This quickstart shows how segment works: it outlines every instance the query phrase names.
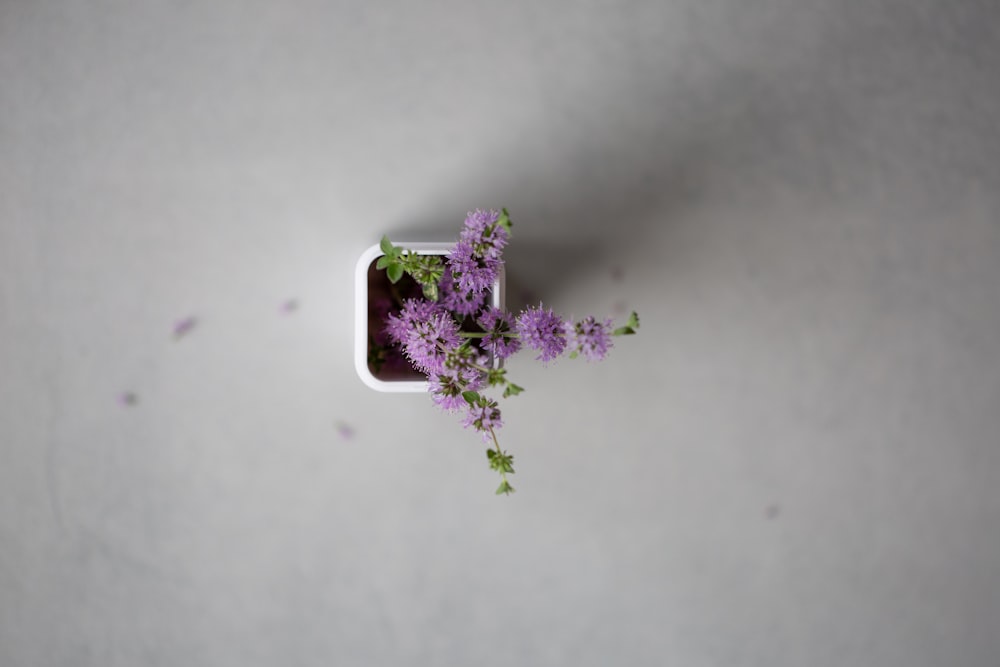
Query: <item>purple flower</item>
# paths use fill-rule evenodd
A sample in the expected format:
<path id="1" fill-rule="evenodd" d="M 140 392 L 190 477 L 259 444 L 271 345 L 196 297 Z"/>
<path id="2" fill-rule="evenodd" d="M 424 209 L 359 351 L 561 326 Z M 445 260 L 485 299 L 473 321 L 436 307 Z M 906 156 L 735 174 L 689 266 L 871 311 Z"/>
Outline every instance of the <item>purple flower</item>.
<path id="1" fill-rule="evenodd" d="M 469 405 L 461 394 L 466 391 L 477 391 L 483 387 L 484 383 L 481 372 L 469 366 L 451 364 L 452 367 L 448 367 L 431 378 L 429 389 L 432 395 L 432 399 L 437 406 L 449 412 L 465 407 Z"/>
<path id="2" fill-rule="evenodd" d="M 405 345 L 409 338 L 416 323 L 428 320 L 442 310 L 437 304 L 425 300 L 407 299 L 398 315 L 389 313 L 386 317 L 386 325 L 385 330 L 389 335 L 392 341 L 400 345 Z"/>
<path id="3" fill-rule="evenodd" d="M 507 230 L 498 223 L 500 214 L 495 211 L 477 210 L 469 213 L 459 240 L 449 254 L 447 260 L 447 273 L 451 273 L 450 279 L 454 284 L 454 291 L 462 296 L 465 301 L 469 301 L 492 288 L 503 266 L 501 255 L 508 238 Z"/>
<path id="4" fill-rule="evenodd" d="M 404 302 L 403 308 L 398 315 L 388 315 L 386 331 L 393 341 L 402 346 L 405 353 L 415 368 L 429 376 L 443 370 L 449 351 L 456 349 L 461 343 L 456 322 L 449 312 L 436 303 L 422 300 L 409 299 Z"/>
<path id="5" fill-rule="evenodd" d="M 463 316 L 475 315 L 483 306 L 486 298 L 486 292 L 475 293 L 470 291 L 461 291 L 456 287 L 450 270 L 445 270 L 439 285 L 439 303 L 447 309 Z"/>
<path id="6" fill-rule="evenodd" d="M 576 323 L 571 334 L 571 347 L 589 360 L 601 360 L 605 358 L 609 350 L 613 345 L 611 337 L 612 322 L 609 318 L 603 322 L 597 322 L 594 317 L 590 316 Z"/>
<path id="7" fill-rule="evenodd" d="M 504 333 L 511 332 L 511 315 L 503 310 L 491 306 L 482 313 L 477 321 L 487 335 L 480 340 L 480 346 L 486 351 L 492 354 L 499 359 L 505 359 L 518 351 L 521 347 L 521 341 L 517 338 L 505 336 Z"/>
<path id="8" fill-rule="evenodd" d="M 469 245 L 478 256 L 499 259 L 503 249 L 508 242 L 508 231 L 497 223 L 500 217 L 499 211 L 478 209 L 468 213 L 460 237 L 461 241 Z"/>
<path id="9" fill-rule="evenodd" d="M 470 292 L 478 295 L 491 288 L 496 280 L 503 263 L 499 258 L 478 253 L 471 244 L 465 241 L 459 241 L 454 247 L 447 258 L 447 267 L 452 273 L 454 282 L 460 292 Z"/>
<path id="10" fill-rule="evenodd" d="M 466 415 L 463 421 L 463 426 L 467 428 L 471 427 L 483 434 L 483 440 L 489 442 L 494 438 L 491 430 L 499 429 L 502 425 L 501 415 L 497 402 L 490 399 L 482 399 L 482 401 L 473 405 L 469 405 Z"/>
<path id="11" fill-rule="evenodd" d="M 516 319 L 516 329 L 524 346 L 541 352 L 536 359 L 545 362 L 552 360 L 562 354 L 567 344 L 567 326 L 564 320 L 553 313 L 551 309 L 545 311 L 540 303 L 539 307 L 526 309 Z"/>

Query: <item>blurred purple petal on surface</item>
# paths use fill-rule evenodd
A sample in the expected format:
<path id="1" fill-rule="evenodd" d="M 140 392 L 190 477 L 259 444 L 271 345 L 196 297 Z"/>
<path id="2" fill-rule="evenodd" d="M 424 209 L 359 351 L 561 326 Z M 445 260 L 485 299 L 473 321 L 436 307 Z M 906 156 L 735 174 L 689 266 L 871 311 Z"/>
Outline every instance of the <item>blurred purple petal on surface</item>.
<path id="1" fill-rule="evenodd" d="M 183 319 L 176 321 L 173 328 L 173 338 L 178 339 L 190 333 L 198 324 L 198 319 L 192 315 Z"/>
<path id="2" fill-rule="evenodd" d="M 337 421 L 335 424 L 338 433 L 342 439 L 347 440 L 351 440 L 354 438 L 355 432 L 353 428 L 345 422 L 341 421 Z"/>

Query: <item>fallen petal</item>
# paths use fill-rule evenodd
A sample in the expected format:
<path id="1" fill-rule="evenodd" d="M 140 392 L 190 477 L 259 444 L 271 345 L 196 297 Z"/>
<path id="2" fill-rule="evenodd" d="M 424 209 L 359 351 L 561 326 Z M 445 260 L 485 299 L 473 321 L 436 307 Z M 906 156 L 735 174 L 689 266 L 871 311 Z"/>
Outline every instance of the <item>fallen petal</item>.
<path id="1" fill-rule="evenodd" d="M 173 335 L 176 340 L 190 333 L 196 326 L 198 322 L 197 317 L 191 316 L 180 320 L 176 321 L 173 328 Z"/>

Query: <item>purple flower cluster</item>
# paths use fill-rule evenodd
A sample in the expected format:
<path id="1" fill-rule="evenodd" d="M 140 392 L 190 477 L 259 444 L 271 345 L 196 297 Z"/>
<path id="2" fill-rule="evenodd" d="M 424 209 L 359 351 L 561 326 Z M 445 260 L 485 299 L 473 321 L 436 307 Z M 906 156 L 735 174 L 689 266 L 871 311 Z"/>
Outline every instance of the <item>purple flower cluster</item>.
<path id="1" fill-rule="evenodd" d="M 460 234 L 460 242 L 468 244 L 476 255 L 497 259 L 501 257 L 502 251 L 508 241 L 508 232 L 504 227 L 498 224 L 500 213 L 494 210 L 486 210 L 478 209 L 469 213 L 465 221 L 463 230 Z"/>
<path id="2" fill-rule="evenodd" d="M 580 353 L 589 360 L 603 360 L 612 346 L 611 333 L 613 325 L 611 320 L 607 319 L 599 323 L 592 315 L 576 323 L 571 334 L 571 346 L 574 351 Z"/>
<path id="3" fill-rule="evenodd" d="M 456 288 L 450 268 L 445 271 L 439 284 L 439 303 L 447 309 L 463 317 L 474 315 L 482 308 L 486 300 L 487 292 L 461 291 Z"/>
<path id="4" fill-rule="evenodd" d="M 502 266 L 502 260 L 496 257 L 477 254 L 472 245 L 464 241 L 459 241 L 448 256 L 448 266 L 452 272 L 455 285 L 460 292 L 479 295 L 491 288 Z"/>
<path id="5" fill-rule="evenodd" d="M 457 348 L 461 343 L 457 325 L 451 314 L 439 304 L 425 300 L 407 299 L 398 315 L 388 314 L 386 331 L 394 342 L 401 346 L 413 365 L 424 374 L 431 375 L 443 371 L 450 352 Z"/>
<path id="6" fill-rule="evenodd" d="M 468 366 L 454 365 L 429 378 L 429 388 L 433 402 L 443 410 L 450 412 L 469 407 L 462 394 L 466 391 L 477 391 L 482 388 L 484 384 L 481 371 Z"/>
<path id="7" fill-rule="evenodd" d="M 511 337 L 512 329 L 511 314 L 495 307 L 488 307 L 480 316 L 477 322 L 486 334 L 480 341 L 480 345 L 484 351 L 488 352 L 498 359 L 505 359 L 521 349 L 521 341 L 517 338 Z"/>
<path id="8" fill-rule="evenodd" d="M 385 331 L 389 338 L 401 347 L 413 366 L 427 375 L 433 402 L 445 411 L 466 410 L 464 425 L 483 432 L 485 440 L 491 438 L 488 430 L 499 428 L 502 424 L 497 403 L 483 399 L 484 403 L 471 404 L 463 397 L 463 392 L 477 392 L 486 385 L 485 369 L 489 359 L 463 343 L 458 325 L 450 311 L 444 305 L 425 300 L 407 299 L 399 313 L 388 315 Z"/>
<path id="9" fill-rule="evenodd" d="M 551 309 L 545 311 L 541 304 L 537 307 L 529 308 L 521 313 L 516 320 L 516 330 L 524 346 L 540 352 L 536 359 L 544 362 L 548 362 L 562 354 L 567 345 L 567 324 L 562 318 L 554 314 Z"/>
<path id="10" fill-rule="evenodd" d="M 494 436 L 490 431 L 500 428 L 502 424 L 501 414 L 497 402 L 492 400 L 485 400 L 480 404 L 474 405 L 470 405 L 462 425 L 467 428 L 472 427 L 481 432 L 484 441 L 490 442 Z"/>
<path id="11" fill-rule="evenodd" d="M 507 230 L 499 223 L 500 214 L 496 211 L 477 210 L 469 213 L 458 241 L 447 258 L 447 265 L 441 288 L 444 304 L 461 315 L 474 315 L 483 306 L 487 292 L 492 288 L 503 265 L 502 252 L 508 240 Z"/>

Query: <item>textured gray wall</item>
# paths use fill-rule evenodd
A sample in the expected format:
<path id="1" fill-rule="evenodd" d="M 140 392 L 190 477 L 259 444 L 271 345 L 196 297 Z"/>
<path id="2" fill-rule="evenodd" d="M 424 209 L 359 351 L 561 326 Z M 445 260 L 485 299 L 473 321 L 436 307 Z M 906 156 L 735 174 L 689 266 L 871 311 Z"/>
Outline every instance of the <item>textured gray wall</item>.
<path id="1" fill-rule="evenodd" d="M 38 2 L 5 0 L 0 12 L 0 666 L 233 665 L 748 665 L 993 667 L 1000 662 L 1000 17 L 993 1 L 678 0 L 674 2 Z M 365 389 L 352 370 L 351 273 L 356 256 L 385 231 L 417 238 L 452 233 L 470 207 L 509 206 L 517 224 L 508 264 L 514 300 L 533 294 L 569 314 L 637 308 L 644 317 L 641 336 L 621 342 L 607 363 L 511 364 L 526 393 L 507 403 L 503 442 L 518 458 L 517 495 L 499 500 L 479 441 L 422 396 L 381 396 Z M 200 318 L 192 333 L 174 342 L 170 326 L 186 314 Z M 298 312 L 278 312 L 286 298 L 299 299 Z"/>

